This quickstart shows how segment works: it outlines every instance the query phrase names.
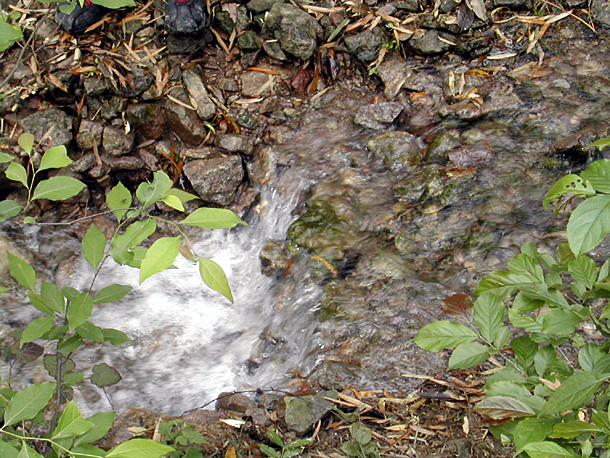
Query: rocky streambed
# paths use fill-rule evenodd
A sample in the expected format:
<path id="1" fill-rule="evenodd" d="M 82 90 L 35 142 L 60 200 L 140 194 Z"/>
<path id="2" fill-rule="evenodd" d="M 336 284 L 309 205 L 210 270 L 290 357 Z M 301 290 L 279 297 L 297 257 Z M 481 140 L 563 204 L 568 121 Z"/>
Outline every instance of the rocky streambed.
<path id="1" fill-rule="evenodd" d="M 160 10 L 148 5 L 125 16 L 114 15 L 101 29 L 79 39 L 64 35 L 49 20 L 25 23 L 38 46 L 29 60 L 19 60 L 19 48 L 3 52 L 1 76 L 7 78 L 1 103 L 3 150 L 20 155 L 15 139 L 22 130 L 34 133 L 43 146 L 66 144 L 74 161 L 68 172 L 88 182 L 88 190 L 61 208 L 44 202 L 32 210 L 41 222 L 104 209 L 105 190 L 120 181 L 132 188 L 158 170 L 166 170 L 180 185 L 200 196 L 203 204 L 231 208 L 247 219 L 264 213 L 268 203 L 260 192 L 269 188 L 294 198 L 286 209 L 293 221 L 286 233 L 261 244 L 260 269 L 275 282 L 268 295 L 268 322 L 251 344 L 251 353 L 240 362 L 251 377 L 262 367 L 277 366 L 285 382 L 340 389 L 350 385 L 360 389 L 410 392 L 417 384 L 404 374 L 434 374 L 444 370 L 443 356 L 420 352 L 410 340 L 421 326 L 442 316 L 440 300 L 455 292 L 471 293 L 483 274 L 502 267 L 527 241 L 551 251 L 561 239 L 560 218 L 542 209 L 541 200 L 555 179 L 597 157 L 591 142 L 608 134 L 610 95 L 607 29 L 609 9 L 603 1 L 592 1 L 590 7 L 573 0 L 532 13 L 532 2 L 497 0 L 467 4 L 454 1 L 301 5 L 253 0 L 246 4 L 226 3 L 216 6 L 212 34 L 182 42 L 167 38 L 173 54 L 165 50 Z M 25 238 L 5 223 L 5 238 L 60 280 L 76 270 L 83 227 L 32 230 Z M 5 333 L 28 319 L 5 308 Z M 5 197 L 24 199 L 8 180 L 0 181 Z M 100 217 L 96 223 L 112 225 Z"/>

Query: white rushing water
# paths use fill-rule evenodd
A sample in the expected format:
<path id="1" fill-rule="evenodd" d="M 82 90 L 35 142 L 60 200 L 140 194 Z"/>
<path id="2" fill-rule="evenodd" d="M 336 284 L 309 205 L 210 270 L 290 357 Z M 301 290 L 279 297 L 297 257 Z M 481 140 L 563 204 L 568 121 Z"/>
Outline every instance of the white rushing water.
<path id="1" fill-rule="evenodd" d="M 182 258 L 175 263 L 177 268 L 160 273 L 138 285 L 138 270 L 113 264 L 104 267 L 96 283 L 96 291 L 113 282 L 134 286 L 129 296 L 119 303 L 105 305 L 96 309 L 91 320 L 99 326 L 118 329 L 128 334 L 133 340 L 117 349 L 92 347 L 78 358 L 90 365 L 106 362 L 119 370 L 124 378 L 117 386 L 105 389 L 112 403 L 99 391 L 90 387 L 76 394 L 85 411 L 96 412 L 115 408 L 120 412 L 133 405 L 149 408 L 169 414 L 179 414 L 212 401 L 223 391 L 265 388 L 282 385 L 288 371 L 303 362 L 314 341 L 316 292 L 302 289 L 289 298 L 283 298 L 281 310 L 276 308 L 276 280 L 261 273 L 260 251 L 268 240 L 284 240 L 287 229 L 294 218 L 290 213 L 296 204 L 296 197 L 287 198 L 276 191 L 266 189 L 261 194 L 260 214 L 253 219 L 248 227 L 241 226 L 231 230 L 206 231 L 195 245 L 198 255 L 212 259 L 222 266 L 228 277 L 235 299 L 234 304 L 208 289 L 201 280 L 196 266 Z M 282 343 L 267 350 L 261 335 L 268 333 L 270 328 Z M 79 275 L 74 286 L 82 290 L 87 288 L 90 277 Z M 266 362 L 247 365 L 253 351 L 258 349 L 258 355 Z M 265 351 L 274 351 L 280 346 L 283 356 L 266 358 Z M 82 260 L 81 271 L 91 270 Z"/>

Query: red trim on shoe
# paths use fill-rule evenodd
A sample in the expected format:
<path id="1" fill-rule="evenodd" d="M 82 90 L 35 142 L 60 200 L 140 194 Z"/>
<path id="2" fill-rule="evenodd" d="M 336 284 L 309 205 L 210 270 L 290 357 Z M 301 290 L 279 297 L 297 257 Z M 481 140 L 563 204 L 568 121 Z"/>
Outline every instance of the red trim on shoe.
<path id="1" fill-rule="evenodd" d="M 87 7 L 91 7 L 92 5 L 92 1 L 90 0 L 84 0 L 84 6 Z"/>

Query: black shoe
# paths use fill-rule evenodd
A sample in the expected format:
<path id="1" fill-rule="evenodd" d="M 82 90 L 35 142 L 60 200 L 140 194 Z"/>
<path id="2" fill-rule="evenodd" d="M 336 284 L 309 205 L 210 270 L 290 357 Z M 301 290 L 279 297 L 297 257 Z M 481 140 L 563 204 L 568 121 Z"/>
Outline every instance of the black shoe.
<path id="1" fill-rule="evenodd" d="M 110 9 L 97 4 L 92 3 L 91 0 L 85 0 L 84 5 L 81 7 L 78 0 L 74 9 L 68 14 L 65 13 L 58 9 L 55 17 L 56 22 L 60 24 L 65 30 L 75 35 L 83 33 L 90 27 L 102 19 L 104 16 Z M 63 3 L 59 6 L 67 5 L 70 3 Z"/>
<path id="2" fill-rule="evenodd" d="M 170 33 L 179 34 L 195 34 L 201 31 L 207 24 L 207 16 L 204 10 L 205 9 L 203 0 L 167 0 L 165 7 L 165 27 Z"/>

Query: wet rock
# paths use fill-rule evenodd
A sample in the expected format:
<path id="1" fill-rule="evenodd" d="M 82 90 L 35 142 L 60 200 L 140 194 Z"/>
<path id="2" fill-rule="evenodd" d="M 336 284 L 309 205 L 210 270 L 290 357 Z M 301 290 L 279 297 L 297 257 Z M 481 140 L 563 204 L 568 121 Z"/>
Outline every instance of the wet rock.
<path id="1" fill-rule="evenodd" d="M 249 410 L 255 408 L 255 403 L 249 398 L 243 394 L 237 393 L 224 392 L 219 394 L 216 404 L 216 411 L 230 411 L 245 414 Z"/>
<path id="2" fill-rule="evenodd" d="M 116 92 L 120 97 L 129 98 L 137 97 L 150 88 L 154 80 L 154 76 L 138 67 L 133 67 L 129 73 L 128 84 L 117 89 Z"/>
<path id="3" fill-rule="evenodd" d="M 77 146 L 83 150 L 89 151 L 100 146 L 102 141 L 103 125 L 99 123 L 87 120 L 82 120 L 80 124 L 76 139 Z"/>
<path id="4" fill-rule="evenodd" d="M 285 244 L 272 240 L 267 242 L 261 251 L 260 255 L 262 271 L 265 275 L 271 276 L 285 271 L 288 266 L 290 255 Z"/>
<path id="5" fill-rule="evenodd" d="M 103 102 L 100 112 L 100 116 L 105 119 L 110 120 L 121 116 L 124 112 L 127 104 L 127 100 L 123 97 L 113 96 Z"/>
<path id="6" fill-rule="evenodd" d="M 286 406 L 285 420 L 288 428 L 300 435 L 304 435 L 334 406 L 333 402 L 324 398 L 338 399 L 338 392 L 334 390 L 330 390 L 313 395 L 299 396 L 300 397 L 286 396 L 284 399 Z"/>
<path id="7" fill-rule="evenodd" d="M 441 107 L 438 112 L 439 116 L 442 118 L 455 117 L 461 120 L 468 121 L 474 121 L 484 116 L 484 113 L 481 107 L 469 100 L 462 100 L 462 101 Z"/>
<path id="8" fill-rule="evenodd" d="M 596 148 L 591 146 L 595 138 L 594 133 L 588 130 L 583 130 L 567 137 L 556 140 L 551 147 L 551 154 L 567 161 L 574 165 L 583 165 L 596 155 Z"/>
<path id="9" fill-rule="evenodd" d="M 104 77 L 92 77 L 90 78 L 85 78 L 84 82 L 84 86 L 87 96 L 91 97 L 95 97 L 99 96 L 104 95 L 110 92 L 113 88 L 110 80 Z"/>
<path id="10" fill-rule="evenodd" d="M 459 140 L 448 132 L 442 132 L 435 136 L 432 142 L 426 150 L 425 156 L 426 162 L 432 162 L 445 163 L 448 159 L 447 153 L 460 146 Z"/>
<path id="11" fill-rule="evenodd" d="M 373 30 L 367 30 L 363 32 L 345 37 L 344 42 L 346 47 L 350 53 L 355 55 L 360 61 L 367 63 L 371 62 L 376 59 L 383 44 L 388 39 L 376 28 Z"/>
<path id="12" fill-rule="evenodd" d="M 248 52 L 255 51 L 263 47 L 264 40 L 253 31 L 249 30 L 246 30 L 237 37 L 236 44 L 237 48 L 241 51 Z"/>
<path id="13" fill-rule="evenodd" d="M 160 106 L 153 103 L 140 103 L 129 105 L 126 110 L 127 121 L 136 129 L 138 134 L 142 135 L 144 138 L 156 140 L 160 138 L 163 133 L 165 126 L 165 120 L 163 112 Z"/>
<path id="14" fill-rule="evenodd" d="M 204 125 L 197 116 L 196 112 L 172 101 L 168 99 L 163 103 L 167 114 L 167 123 L 180 139 L 185 143 L 193 146 L 201 144 L 205 138 L 206 132 Z M 189 105 L 188 97 L 183 88 L 174 88 L 170 93 L 173 97 L 178 99 L 188 105 Z"/>
<path id="15" fill-rule="evenodd" d="M 475 147 L 469 147 L 459 148 L 449 153 L 448 156 L 451 162 L 456 165 L 465 167 L 474 166 L 482 166 L 488 164 L 495 156 L 489 148 L 478 147 L 474 146 Z"/>
<path id="16" fill-rule="evenodd" d="M 252 137 L 238 134 L 224 134 L 216 136 L 214 144 L 217 147 L 224 150 L 235 153 L 241 153 L 246 155 L 250 155 L 253 153 L 254 145 L 254 141 Z"/>
<path id="17" fill-rule="evenodd" d="M 183 72 L 182 79 L 186 89 L 191 98 L 196 102 L 197 114 L 202 120 L 208 120 L 215 116 L 216 112 L 216 106 L 211 99 L 202 79 L 200 72 L 195 69 L 190 69 Z"/>
<path id="18" fill-rule="evenodd" d="M 279 42 L 273 41 L 265 41 L 263 44 L 263 48 L 266 53 L 271 57 L 277 60 L 282 61 L 287 60 L 287 57 L 280 45 Z"/>
<path id="19" fill-rule="evenodd" d="M 247 164 L 248 176 L 252 182 L 265 185 L 270 185 L 273 181 L 276 175 L 277 167 L 283 164 L 281 151 L 276 147 L 269 145 L 264 145 L 255 149 L 254 157 L 254 161 Z"/>
<path id="20" fill-rule="evenodd" d="M 445 41 L 439 40 L 440 33 L 432 30 L 425 30 L 421 36 L 417 37 L 414 36 L 408 43 L 414 50 L 422 54 L 427 55 L 441 54 L 451 49 L 453 45 Z M 451 42 L 455 41 L 454 39 L 442 37 Z"/>
<path id="21" fill-rule="evenodd" d="M 265 23 L 275 35 L 284 51 L 302 60 L 308 60 L 313 54 L 317 46 L 317 40 L 322 38 L 323 30 L 315 18 L 302 10 L 290 4 L 282 3 L 275 3 L 266 16 Z"/>
<path id="22" fill-rule="evenodd" d="M 132 151 L 135 145 L 135 131 L 125 135 L 124 131 L 108 126 L 104 128 L 102 140 L 102 145 L 106 152 L 114 156 L 121 156 L 127 154 Z"/>
<path id="23" fill-rule="evenodd" d="M 275 3 L 284 3 L 286 0 L 251 0 L 245 5 L 249 10 L 256 14 L 260 14 L 270 10 Z"/>
<path id="24" fill-rule="evenodd" d="M 312 378 L 322 387 L 329 389 L 342 390 L 347 386 L 352 386 L 359 378 L 358 372 L 359 374 L 360 368 L 355 364 L 350 364 L 345 362 L 325 360 L 317 369 Z"/>
<path id="25" fill-rule="evenodd" d="M 417 137 L 407 132 L 394 131 L 396 132 L 389 132 L 378 135 L 367 143 L 367 148 L 376 156 L 383 160 L 386 165 L 392 168 L 401 168 L 412 169 L 421 163 L 424 147 L 423 142 Z"/>
<path id="26" fill-rule="evenodd" d="M 394 102 L 381 102 L 362 106 L 359 108 L 354 120 L 355 123 L 364 127 L 376 130 L 380 130 L 387 129 L 398 117 L 404 108 L 402 104 Z"/>
<path id="27" fill-rule="evenodd" d="M 217 157 L 206 159 L 191 161 L 184 166 L 184 172 L 196 192 L 204 201 L 224 206 L 231 204 L 234 200 L 239 186 L 243 180 L 244 174 L 241 158 L 234 155 L 226 157 Z"/>
<path id="28" fill-rule="evenodd" d="M 63 145 L 67 145 L 72 141 L 73 137 L 72 131 L 73 127 L 73 118 L 69 116 L 62 110 L 55 108 L 48 109 L 36 112 L 22 119 L 20 123 L 24 131 L 32 133 L 38 142 L 42 139 L 44 135 L 52 129 L 52 135 L 48 137 L 49 146 Z"/>
<path id="29" fill-rule="evenodd" d="M 387 100 L 393 100 L 400 91 L 411 74 L 409 67 L 405 60 L 398 54 L 393 53 L 386 57 L 386 58 L 378 68 L 377 74 L 381 79 L 384 85 L 384 95 Z"/>

